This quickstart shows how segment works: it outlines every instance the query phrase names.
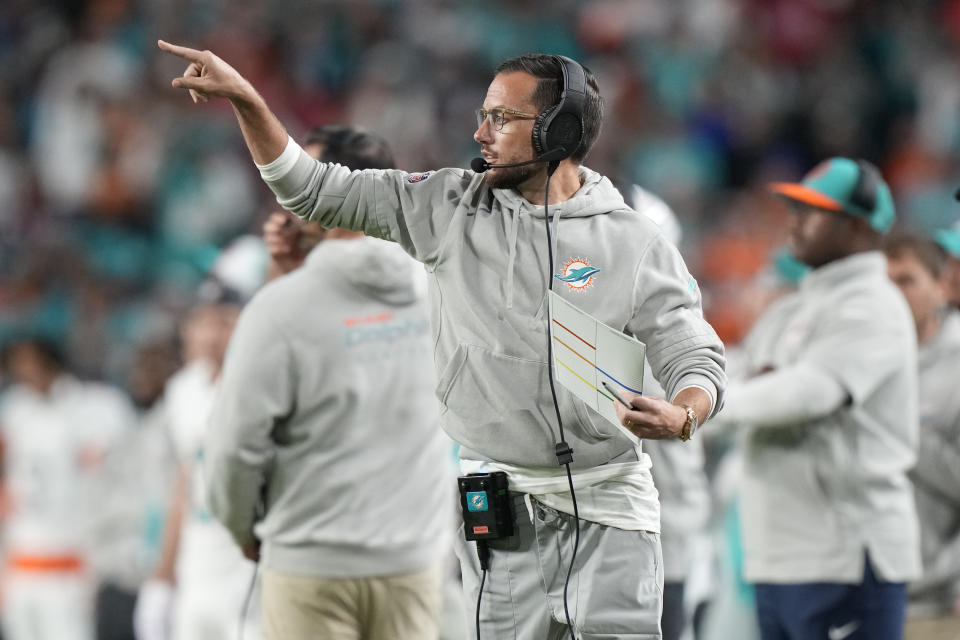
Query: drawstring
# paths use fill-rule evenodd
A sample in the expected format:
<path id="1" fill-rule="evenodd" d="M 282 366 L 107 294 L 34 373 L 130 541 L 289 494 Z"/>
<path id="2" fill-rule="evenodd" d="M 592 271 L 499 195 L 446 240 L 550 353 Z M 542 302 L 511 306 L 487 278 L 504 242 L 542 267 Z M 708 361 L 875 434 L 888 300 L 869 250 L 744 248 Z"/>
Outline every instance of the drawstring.
<path id="1" fill-rule="evenodd" d="M 555 257 L 558 253 L 559 235 L 559 225 L 558 225 L 560 213 L 560 207 L 555 207 L 553 213 L 551 222 L 552 228 L 552 253 Z M 555 264 L 553 268 L 557 268 Z"/>
<path id="2" fill-rule="evenodd" d="M 505 309 L 512 309 L 513 303 L 514 281 L 514 272 L 517 249 L 518 230 L 520 225 L 519 216 L 520 218 L 521 205 L 517 204 L 511 213 L 510 219 L 509 240 L 509 246 L 507 270 L 506 291 L 506 300 Z"/>
<path id="3" fill-rule="evenodd" d="M 518 250 L 517 245 L 522 205 L 517 203 L 513 209 L 507 209 L 508 214 L 508 261 L 506 269 L 505 298 L 505 303 L 502 308 L 498 309 L 498 320 L 504 320 L 504 310 L 513 308 L 515 272 L 515 264 Z M 552 250 L 556 255 L 558 245 L 560 208 L 558 207 L 553 210 L 551 219 L 552 233 Z"/>

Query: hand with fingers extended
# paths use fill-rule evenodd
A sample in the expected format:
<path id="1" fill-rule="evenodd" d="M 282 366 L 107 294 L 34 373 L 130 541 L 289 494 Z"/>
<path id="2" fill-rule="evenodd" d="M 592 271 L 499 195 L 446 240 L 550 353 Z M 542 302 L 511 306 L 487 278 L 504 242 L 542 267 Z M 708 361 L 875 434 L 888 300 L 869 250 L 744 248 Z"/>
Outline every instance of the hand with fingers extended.
<path id="1" fill-rule="evenodd" d="M 614 402 L 616 411 L 622 425 L 640 438 L 647 439 L 671 439 L 678 438 L 687 419 L 686 409 L 662 399 L 645 396 L 624 391 L 622 396 L 633 405 L 633 410 L 629 410 L 618 401 Z"/>
<path id="2" fill-rule="evenodd" d="M 194 102 L 206 102 L 210 96 L 224 97 L 233 102 L 249 102 L 258 95 L 250 83 L 232 67 L 220 58 L 208 50 L 202 51 L 169 43 L 158 39 L 159 48 L 182 58 L 189 63 L 182 76 L 173 80 L 172 85 L 177 88 L 184 88 L 188 90 Z"/>
<path id="3" fill-rule="evenodd" d="M 287 145 L 289 137 L 285 128 L 253 86 L 231 66 L 210 51 L 202 51 L 168 43 L 158 39 L 159 48 L 182 58 L 189 63 L 183 75 L 171 81 L 174 87 L 187 89 L 195 102 L 207 101 L 210 96 L 224 97 L 230 101 L 253 160 L 259 165 L 266 165 L 276 159 Z"/>
<path id="4" fill-rule="evenodd" d="M 262 229 L 263 238 L 267 247 L 271 262 L 269 271 L 271 278 L 291 271 L 299 267 L 303 263 L 306 253 L 303 249 L 301 241 L 301 221 L 290 213 L 284 212 L 273 212 L 264 223 Z"/>

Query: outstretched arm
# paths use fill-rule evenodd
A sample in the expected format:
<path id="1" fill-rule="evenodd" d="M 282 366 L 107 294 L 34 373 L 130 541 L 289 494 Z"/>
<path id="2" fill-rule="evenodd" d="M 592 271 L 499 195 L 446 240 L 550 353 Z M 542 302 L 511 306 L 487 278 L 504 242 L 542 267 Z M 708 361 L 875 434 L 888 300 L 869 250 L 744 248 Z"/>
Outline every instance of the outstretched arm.
<path id="1" fill-rule="evenodd" d="M 209 51 L 202 51 L 158 41 L 159 48 L 184 59 L 189 63 L 183 75 L 171 81 L 174 87 L 189 90 L 195 101 L 205 101 L 211 96 L 226 98 L 232 105 L 246 143 L 263 179 L 276 195 L 279 204 L 299 217 L 320 223 L 326 229 L 338 227 L 397 242 L 415 259 L 428 263 L 438 259 L 441 242 L 455 216 L 451 215 L 451 203 L 460 199 L 456 196 L 479 187 L 474 173 L 455 169 L 427 172 L 415 180 L 402 171 L 373 169 L 353 171 L 343 165 L 321 163 L 293 142 L 286 130 L 251 84 L 227 63 Z"/>
<path id="2" fill-rule="evenodd" d="M 184 74 L 171 82 L 174 87 L 187 89 L 195 102 L 206 102 L 210 96 L 226 98 L 231 102 L 245 140 L 255 163 L 261 165 L 268 164 L 279 156 L 287 144 L 288 138 L 287 131 L 270 109 L 262 97 L 250 83 L 227 63 L 208 50 L 201 51 L 168 43 L 158 39 L 159 48 L 180 57 L 189 62 Z"/>

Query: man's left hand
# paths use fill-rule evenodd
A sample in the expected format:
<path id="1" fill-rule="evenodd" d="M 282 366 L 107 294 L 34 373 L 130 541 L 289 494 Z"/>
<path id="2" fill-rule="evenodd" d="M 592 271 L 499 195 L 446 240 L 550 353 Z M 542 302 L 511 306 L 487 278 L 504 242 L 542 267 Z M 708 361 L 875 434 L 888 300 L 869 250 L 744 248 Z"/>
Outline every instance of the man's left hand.
<path id="1" fill-rule="evenodd" d="M 255 538 L 250 542 L 243 544 L 241 548 L 244 557 L 254 562 L 259 562 L 261 542 Z"/>
<path id="2" fill-rule="evenodd" d="M 662 399 L 624 392 L 625 399 L 629 400 L 633 406 L 634 410 L 628 410 L 619 402 L 614 403 L 618 417 L 622 425 L 641 439 L 671 439 L 678 438 L 687 418 L 686 409 Z"/>

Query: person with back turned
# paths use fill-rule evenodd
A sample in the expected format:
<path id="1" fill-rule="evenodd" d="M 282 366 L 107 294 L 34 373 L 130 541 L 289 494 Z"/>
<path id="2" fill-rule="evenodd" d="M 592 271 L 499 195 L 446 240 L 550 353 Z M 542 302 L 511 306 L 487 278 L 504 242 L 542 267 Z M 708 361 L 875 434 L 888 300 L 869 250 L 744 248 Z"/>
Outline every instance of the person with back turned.
<path id="1" fill-rule="evenodd" d="M 206 463 L 210 509 L 243 548 L 254 551 L 264 544 L 261 597 L 264 632 L 268 638 L 298 639 L 427 640 L 438 637 L 441 577 L 453 507 L 449 441 L 440 430 L 433 384 L 425 288 L 418 286 L 418 266 L 396 245 L 344 229 L 323 229 L 313 222 L 296 222 L 300 232 L 298 247 L 307 253 L 304 264 L 265 286 L 243 311 L 233 335 L 209 429 Z M 392 167 L 393 161 L 388 145 L 377 136 L 348 126 L 308 134 L 307 149 L 320 159 L 359 169 Z M 398 417 L 385 426 L 382 411 Z M 256 513 L 262 496 L 267 500 L 262 516 Z"/>

